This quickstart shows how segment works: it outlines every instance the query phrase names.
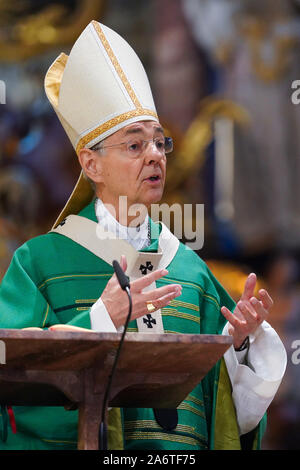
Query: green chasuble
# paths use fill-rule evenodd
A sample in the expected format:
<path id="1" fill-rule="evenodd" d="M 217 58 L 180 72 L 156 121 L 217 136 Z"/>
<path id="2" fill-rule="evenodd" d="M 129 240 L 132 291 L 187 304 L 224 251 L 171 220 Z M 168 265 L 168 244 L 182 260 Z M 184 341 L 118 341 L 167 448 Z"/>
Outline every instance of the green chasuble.
<path id="1" fill-rule="evenodd" d="M 113 272 L 112 266 L 70 239 L 57 233 L 49 233 L 28 241 L 16 251 L 9 268 L 0 286 L 0 328 L 48 327 L 54 324 L 70 324 L 91 329 L 89 312 L 91 307 L 100 296 Z M 122 409 L 116 424 L 110 441 L 112 448 L 139 449 L 193 450 L 208 449 L 239 449 L 240 445 L 234 407 L 231 396 L 230 383 L 223 358 L 178 407 L 178 425 L 174 431 L 165 431 L 156 421 L 152 409 Z M 156 282 L 157 287 L 170 283 L 179 283 L 182 287 L 182 295 L 161 310 L 165 334 L 221 334 L 226 321 L 220 311 L 220 306 L 224 305 L 233 310 L 234 302 L 214 277 L 204 262 L 190 249 L 180 243 L 176 254 L 168 267 L 168 275 Z M 13 434 L 9 425 L 7 438 L 4 443 L 0 436 L 0 449 L 77 449 L 77 411 L 68 411 L 61 407 L 17 407 L 13 407 L 18 433 Z M 79 215 L 97 222 L 93 201 Z M 157 251 L 158 239 L 153 235 L 151 245 L 145 251 Z M 259 426 L 256 435 L 256 447 L 259 446 L 263 426 Z M 137 331 L 136 320 L 129 324 L 129 331 Z M 158 225 L 152 223 L 152 233 L 159 232 Z M 5 417 L 0 415 L 0 431 Z M 121 435 L 121 444 L 116 441 Z"/>

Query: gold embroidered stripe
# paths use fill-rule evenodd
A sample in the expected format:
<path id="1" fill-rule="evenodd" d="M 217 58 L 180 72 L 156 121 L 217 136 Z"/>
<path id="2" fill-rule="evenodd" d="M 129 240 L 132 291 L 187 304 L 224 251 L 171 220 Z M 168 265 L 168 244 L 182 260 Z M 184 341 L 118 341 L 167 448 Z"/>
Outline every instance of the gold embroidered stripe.
<path id="1" fill-rule="evenodd" d="M 47 304 L 47 306 L 45 315 L 42 325 L 43 328 L 45 326 L 49 311 L 49 304 Z"/>
<path id="2" fill-rule="evenodd" d="M 204 413 L 193 406 L 184 402 L 180 404 L 177 409 L 179 409 L 189 411 L 198 415 L 205 419 L 205 415 Z"/>
<path id="3" fill-rule="evenodd" d="M 78 143 L 76 147 L 76 151 L 77 153 L 83 148 L 90 142 L 100 135 L 121 123 L 134 117 L 141 116 L 152 116 L 158 119 L 157 115 L 154 111 L 146 109 L 140 108 L 132 110 L 115 117 L 104 123 L 99 126 L 81 138 Z"/>
<path id="4" fill-rule="evenodd" d="M 74 277 L 78 278 L 93 277 L 106 277 L 110 278 L 111 276 L 111 274 L 75 274 L 73 275 L 66 275 L 53 277 L 46 280 L 41 284 L 38 287 L 38 289 L 40 289 L 45 286 L 48 282 L 50 282 L 54 280 L 63 279 L 74 278 Z"/>
<path id="5" fill-rule="evenodd" d="M 169 304 L 170 306 L 179 307 L 179 306 L 194 310 L 199 312 L 199 306 L 191 303 L 184 302 L 179 300 L 173 299 Z"/>
<path id="6" fill-rule="evenodd" d="M 94 303 L 99 299 L 77 299 L 79 300 L 75 300 L 75 303 Z"/>
<path id="7" fill-rule="evenodd" d="M 216 298 L 211 295 L 207 294 L 205 294 L 204 290 L 198 285 L 194 283 L 190 282 L 186 282 L 180 281 L 180 284 L 183 286 L 189 286 L 194 288 L 201 292 L 202 296 L 206 299 L 210 300 L 214 302 L 219 309 L 220 307 L 220 305 Z M 161 282 L 172 283 L 178 283 L 179 281 L 175 279 L 168 278 L 168 280 L 164 279 L 165 280 L 161 280 Z"/>
<path id="8" fill-rule="evenodd" d="M 125 74 L 116 57 L 99 23 L 95 21 L 91 21 L 94 27 L 100 40 L 106 51 L 106 52 L 110 59 L 126 90 L 136 108 L 141 108 L 141 105 Z"/>
<path id="9" fill-rule="evenodd" d="M 133 420 L 131 421 L 125 421 L 124 424 L 124 429 L 129 430 L 139 428 L 148 428 L 157 429 L 161 430 L 161 426 L 154 420 Z M 177 424 L 176 429 L 177 430 L 180 428 L 188 428 L 193 429 L 192 427 L 183 425 L 178 425 Z"/>
<path id="10" fill-rule="evenodd" d="M 203 401 L 189 394 L 187 398 L 185 400 L 191 401 L 198 405 L 203 407 L 204 405 Z"/>
<path id="11" fill-rule="evenodd" d="M 77 444 L 77 441 L 66 441 L 62 440 L 46 439 L 42 439 L 44 438 L 40 439 L 45 442 L 59 443 L 64 444 Z"/>
<path id="12" fill-rule="evenodd" d="M 181 318 L 193 321 L 199 324 L 200 322 L 200 318 L 190 314 L 182 312 L 180 312 L 174 309 L 168 308 L 162 308 L 161 312 L 163 316 L 172 316 L 174 317 Z"/>
<path id="13" fill-rule="evenodd" d="M 152 420 L 137 420 L 135 421 L 127 421 L 124 423 L 124 427 L 125 431 L 129 431 L 137 429 L 148 428 L 157 429 L 161 429 L 161 428 L 156 421 Z M 178 424 L 175 429 L 175 431 L 183 432 L 187 433 L 192 434 L 197 437 L 197 438 L 206 442 L 207 440 L 205 436 L 197 432 L 194 427 L 187 425 L 182 425 Z"/>
<path id="14" fill-rule="evenodd" d="M 125 432 L 125 439 L 128 440 L 158 440 L 156 439 L 174 442 L 178 442 L 186 444 L 195 446 L 199 446 L 199 441 L 195 439 L 184 436 L 179 436 L 179 435 L 163 433 L 155 432 L 143 432 L 137 431 L 139 432 Z"/>
<path id="15" fill-rule="evenodd" d="M 124 429 L 129 430 L 133 428 L 134 430 L 136 427 L 147 428 L 151 427 L 154 428 L 159 428 L 161 429 L 157 422 L 154 420 L 135 420 L 133 421 L 125 421 L 124 424 Z"/>
<path id="16" fill-rule="evenodd" d="M 185 282 L 180 280 L 180 283 L 181 285 L 185 286 L 192 287 L 200 291 L 202 295 L 204 293 L 204 289 L 197 284 L 190 282 Z M 160 280 L 160 282 L 171 283 L 171 284 L 179 282 L 178 279 L 172 279 L 168 277 L 167 279 L 165 278 Z"/>
<path id="17" fill-rule="evenodd" d="M 215 303 L 219 310 L 220 306 L 220 305 L 218 301 L 212 296 L 207 294 L 203 294 L 203 297 L 209 300 L 213 301 L 213 303 Z"/>

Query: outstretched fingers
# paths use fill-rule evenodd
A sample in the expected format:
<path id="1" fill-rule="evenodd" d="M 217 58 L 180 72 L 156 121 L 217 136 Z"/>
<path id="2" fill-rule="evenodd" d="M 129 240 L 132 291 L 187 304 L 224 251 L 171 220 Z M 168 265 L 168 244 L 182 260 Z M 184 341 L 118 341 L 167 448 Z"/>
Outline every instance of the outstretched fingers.
<path id="1" fill-rule="evenodd" d="M 160 298 L 165 295 L 174 293 L 173 294 L 176 296 L 180 295 L 182 290 L 182 289 L 181 285 L 177 284 L 170 284 L 148 291 L 144 292 L 143 295 L 146 301 L 159 299 Z"/>
<path id="2" fill-rule="evenodd" d="M 263 306 L 266 310 L 270 310 L 272 307 L 274 303 L 272 298 L 271 297 L 265 289 L 260 289 L 258 293 L 258 296 L 261 301 Z"/>
<path id="3" fill-rule="evenodd" d="M 170 301 L 177 297 L 181 295 L 182 290 L 180 285 L 172 284 L 144 292 L 134 294 L 133 298 L 134 300 L 133 316 L 138 317 L 150 312 L 147 310 L 147 304 L 150 303 L 154 306 L 155 310 L 159 310 L 169 304 Z"/>
<path id="4" fill-rule="evenodd" d="M 250 299 L 254 294 L 257 278 L 255 273 L 250 273 L 246 280 L 243 293 L 241 297 L 241 300 L 250 300 Z"/>
<path id="5" fill-rule="evenodd" d="M 240 325 L 241 320 L 228 309 L 228 308 L 224 306 L 222 307 L 221 308 L 221 312 L 226 319 L 234 328 L 238 328 Z"/>
<path id="6" fill-rule="evenodd" d="M 165 269 L 159 269 L 161 270 L 156 270 L 146 275 L 141 278 L 131 282 L 131 291 L 134 292 L 141 292 L 142 290 L 150 285 L 157 280 L 167 275 L 168 271 Z"/>

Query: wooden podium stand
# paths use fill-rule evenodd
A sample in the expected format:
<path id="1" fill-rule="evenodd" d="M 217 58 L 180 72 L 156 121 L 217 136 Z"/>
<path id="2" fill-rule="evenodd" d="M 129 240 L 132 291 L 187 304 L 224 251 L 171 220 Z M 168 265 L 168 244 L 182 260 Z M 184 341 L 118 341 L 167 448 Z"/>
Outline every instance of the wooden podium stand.
<path id="1" fill-rule="evenodd" d="M 103 398 L 113 362 L 121 337 L 121 333 L 77 332 L 0 329 L 0 339 L 5 343 L 6 363 L 0 366 L 0 403 L 8 405 L 53 406 L 78 407 L 79 411 L 78 438 L 78 449 L 92 450 L 98 448 L 98 434 Z M 231 336 L 211 335 L 190 335 L 127 333 L 125 339 L 109 397 L 109 406 L 122 407 L 176 408 L 222 356 L 232 343 Z"/>

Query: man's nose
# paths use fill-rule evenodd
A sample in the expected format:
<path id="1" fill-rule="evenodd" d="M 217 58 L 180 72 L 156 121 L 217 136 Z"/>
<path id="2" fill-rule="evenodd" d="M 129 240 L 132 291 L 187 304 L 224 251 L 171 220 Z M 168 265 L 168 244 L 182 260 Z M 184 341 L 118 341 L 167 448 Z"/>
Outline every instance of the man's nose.
<path id="1" fill-rule="evenodd" d="M 146 163 L 148 164 L 154 162 L 158 162 L 163 159 L 165 158 L 165 153 L 158 149 L 156 143 L 153 141 L 148 141 L 146 147 L 144 151 L 144 158 Z"/>

